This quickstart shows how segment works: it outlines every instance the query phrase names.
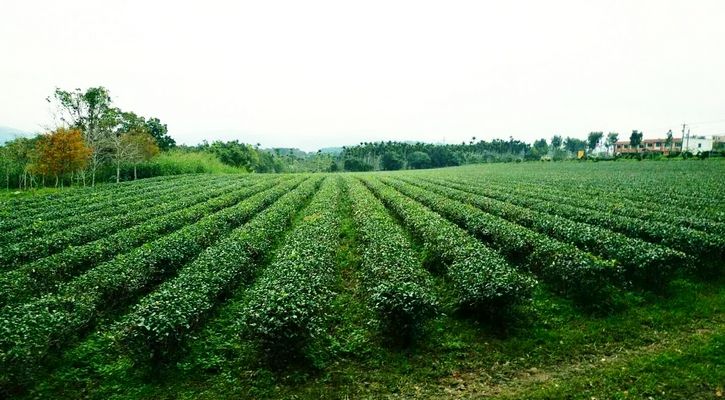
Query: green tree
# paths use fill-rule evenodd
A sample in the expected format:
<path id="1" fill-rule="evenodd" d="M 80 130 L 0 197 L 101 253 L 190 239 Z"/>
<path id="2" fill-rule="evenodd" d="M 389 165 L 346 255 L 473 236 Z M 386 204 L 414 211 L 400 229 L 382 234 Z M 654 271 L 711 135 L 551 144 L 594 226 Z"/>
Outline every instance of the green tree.
<path id="1" fill-rule="evenodd" d="M 564 148 L 568 151 L 572 153 L 576 153 L 580 150 L 585 150 L 588 144 L 583 140 L 575 138 L 567 137 L 564 141 Z"/>
<path id="2" fill-rule="evenodd" d="M 155 140 L 158 146 L 161 151 L 167 151 L 177 146 L 175 140 L 168 135 L 168 129 L 166 124 L 162 124 L 158 118 L 149 118 L 146 122 L 147 131 Z"/>
<path id="3" fill-rule="evenodd" d="M 231 166 L 245 169 L 250 172 L 259 164 L 259 155 L 257 152 L 251 145 L 245 144 L 236 140 L 227 142 L 216 141 L 210 145 L 206 145 L 211 153 L 216 155 L 223 163 Z"/>
<path id="4" fill-rule="evenodd" d="M 118 132 L 123 133 L 132 132 L 147 132 L 154 140 L 160 151 L 167 151 L 176 146 L 175 140 L 167 134 L 168 130 L 166 124 L 162 124 L 158 118 L 151 118 L 147 120 L 143 117 L 137 115 L 133 112 L 124 112 L 117 110 L 119 117 L 119 123 Z"/>
<path id="5" fill-rule="evenodd" d="M 427 152 L 431 159 L 432 166 L 437 168 L 442 167 L 459 165 L 460 163 L 456 155 L 449 146 L 432 146 Z"/>
<path id="6" fill-rule="evenodd" d="M 365 163 L 361 159 L 357 158 L 348 158 L 344 160 L 343 166 L 346 171 L 350 171 L 354 172 L 361 171 L 369 171 L 373 169 L 372 165 Z"/>
<path id="7" fill-rule="evenodd" d="M 671 152 L 672 151 L 673 143 L 673 134 L 672 130 L 668 130 L 665 142 L 664 144 L 666 148 L 669 148 Z"/>
<path id="8" fill-rule="evenodd" d="M 25 189 L 32 184 L 31 169 L 31 164 L 35 156 L 35 149 L 38 138 L 17 138 L 4 144 L 4 152 L 7 157 L 5 165 L 6 179 L 6 184 L 9 189 L 10 185 L 10 176 L 17 177 L 17 188 Z"/>
<path id="9" fill-rule="evenodd" d="M 132 132 L 145 132 L 147 131 L 145 118 L 139 116 L 133 112 L 126 112 L 119 110 L 121 109 L 116 108 L 117 122 L 116 127 L 117 125 L 116 132 L 118 134 L 122 134 Z"/>
<path id="10" fill-rule="evenodd" d="M 542 138 L 542 139 L 537 140 L 533 143 L 531 151 L 532 151 L 533 156 L 539 158 L 548 154 L 549 148 L 546 139 Z"/>
<path id="11" fill-rule="evenodd" d="M 558 149 L 562 147 L 563 141 L 561 136 L 559 135 L 554 135 L 551 140 L 551 147 L 554 149 Z"/>
<path id="12" fill-rule="evenodd" d="M 630 136 L 630 146 L 635 149 L 639 152 L 639 148 L 642 142 L 643 137 L 643 133 L 637 130 L 633 130 Z"/>
<path id="13" fill-rule="evenodd" d="M 381 159 L 381 165 L 383 170 L 399 170 L 403 167 L 404 161 L 400 155 L 396 152 L 392 151 L 386 151 L 383 155 Z"/>
<path id="14" fill-rule="evenodd" d="M 408 157 L 408 164 L 410 168 L 415 169 L 423 169 L 430 168 L 432 163 L 430 157 L 427 153 L 420 151 L 413 151 Z"/>
<path id="15" fill-rule="evenodd" d="M 274 153 L 268 151 L 255 149 L 257 156 L 257 163 L 251 166 L 254 172 L 264 173 L 281 172 L 284 170 L 284 166 L 282 164 L 281 158 Z"/>
<path id="16" fill-rule="evenodd" d="M 587 139 L 588 148 L 590 152 L 594 150 L 601 140 L 603 136 L 603 132 L 590 132 Z"/>

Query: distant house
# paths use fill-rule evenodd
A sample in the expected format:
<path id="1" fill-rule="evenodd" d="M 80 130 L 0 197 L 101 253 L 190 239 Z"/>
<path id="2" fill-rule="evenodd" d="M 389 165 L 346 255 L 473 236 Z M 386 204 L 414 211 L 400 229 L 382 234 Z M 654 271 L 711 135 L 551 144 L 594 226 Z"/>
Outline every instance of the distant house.
<path id="1" fill-rule="evenodd" d="M 682 138 L 673 138 L 673 142 L 671 146 L 665 146 L 666 139 L 644 139 L 638 149 L 632 147 L 629 141 L 619 141 L 615 143 L 615 154 L 623 154 L 640 152 L 642 153 L 651 152 L 667 154 L 671 151 L 677 152 L 686 151 L 695 154 L 713 150 L 719 143 L 725 141 L 725 136 L 710 136 L 712 137 L 690 135 L 684 138 L 684 144 Z"/>
<path id="2" fill-rule="evenodd" d="M 635 148 L 630 145 L 630 141 L 619 141 L 615 143 L 615 154 L 622 154 L 642 152 L 653 152 L 667 154 L 671 151 L 680 152 L 682 148 L 682 138 L 673 138 L 670 146 L 665 146 L 666 139 L 661 138 L 659 139 L 644 139 L 638 148 Z"/>

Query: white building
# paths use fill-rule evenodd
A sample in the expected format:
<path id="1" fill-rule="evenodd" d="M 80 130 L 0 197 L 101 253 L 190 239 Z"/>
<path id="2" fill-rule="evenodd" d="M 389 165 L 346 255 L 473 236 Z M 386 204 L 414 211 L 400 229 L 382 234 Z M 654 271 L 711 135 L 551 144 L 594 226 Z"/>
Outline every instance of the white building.
<path id="1" fill-rule="evenodd" d="M 714 140 L 713 137 L 697 136 L 691 135 L 689 136 L 685 135 L 683 142 L 683 151 L 687 151 L 691 153 L 696 154 L 707 151 L 711 151 L 713 148 L 713 144 Z"/>

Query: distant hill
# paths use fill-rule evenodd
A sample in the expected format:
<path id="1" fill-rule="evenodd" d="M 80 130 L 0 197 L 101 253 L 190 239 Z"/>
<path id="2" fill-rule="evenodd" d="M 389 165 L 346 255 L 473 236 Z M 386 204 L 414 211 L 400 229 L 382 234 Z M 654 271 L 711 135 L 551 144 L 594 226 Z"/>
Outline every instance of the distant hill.
<path id="1" fill-rule="evenodd" d="M 4 126 L 0 126 L 0 145 L 19 137 L 31 137 L 32 135 L 31 133 L 16 129 Z"/>
<path id="2" fill-rule="evenodd" d="M 342 153 L 343 149 L 342 147 L 325 147 L 327 148 L 322 148 L 318 151 L 323 154 L 328 154 L 337 155 L 341 153 Z"/>

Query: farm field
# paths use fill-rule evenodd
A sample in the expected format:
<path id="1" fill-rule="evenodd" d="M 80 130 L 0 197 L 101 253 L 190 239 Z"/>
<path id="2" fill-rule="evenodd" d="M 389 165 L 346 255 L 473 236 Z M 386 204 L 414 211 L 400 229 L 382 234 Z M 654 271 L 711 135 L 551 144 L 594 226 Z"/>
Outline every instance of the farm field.
<path id="1" fill-rule="evenodd" d="M 725 161 L 511 163 L 387 173 L 187 175 L 16 197 L 0 196 L 0 397 L 93 399 L 180 398 L 643 398 L 690 399 L 723 397 L 725 379 Z"/>

